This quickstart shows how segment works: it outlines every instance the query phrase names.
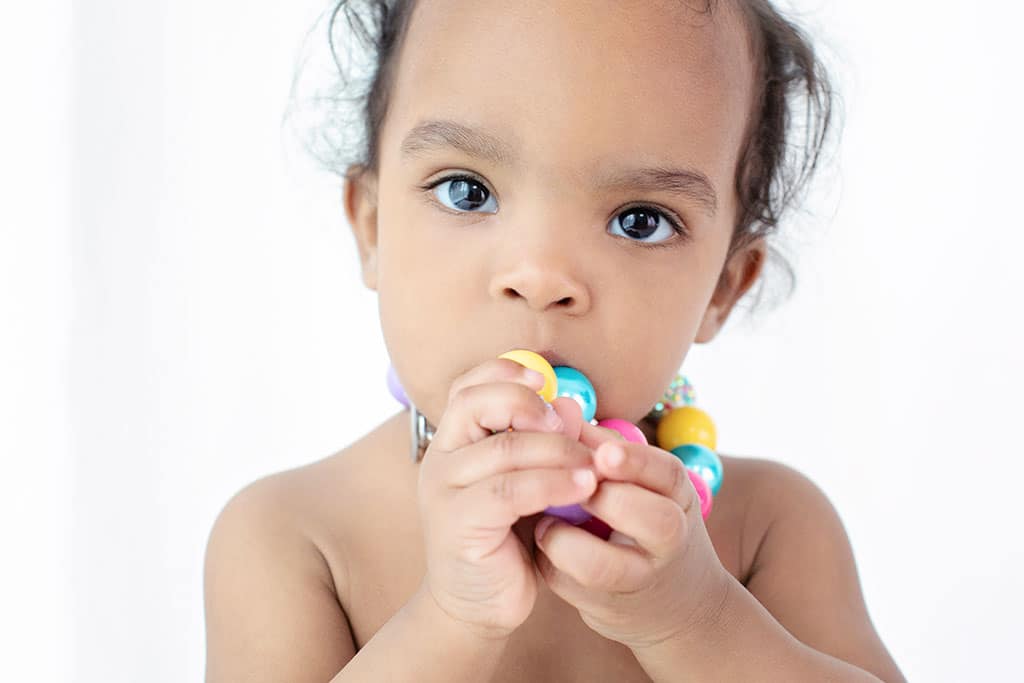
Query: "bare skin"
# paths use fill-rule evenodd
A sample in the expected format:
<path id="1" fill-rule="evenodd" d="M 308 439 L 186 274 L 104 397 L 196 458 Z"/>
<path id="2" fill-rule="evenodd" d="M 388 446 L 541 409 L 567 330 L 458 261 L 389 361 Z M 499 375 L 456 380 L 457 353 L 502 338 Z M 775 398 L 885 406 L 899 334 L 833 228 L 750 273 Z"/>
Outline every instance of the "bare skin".
<path id="1" fill-rule="evenodd" d="M 345 209 L 360 252 L 363 282 L 379 295 L 381 324 L 392 361 L 412 401 L 439 429 L 450 416 L 450 388 L 468 371 L 514 347 L 550 351 L 591 378 L 599 398 L 598 416 L 640 421 L 677 371 L 692 344 L 710 342 L 760 274 L 767 246 L 760 239 L 729 255 L 738 202 L 733 181 L 755 91 L 746 27 L 729 2 L 711 17 L 693 18 L 677 1 L 579 2 L 433 0 L 417 4 L 399 61 L 388 114 L 382 124 L 379 170 L 356 169 L 346 187 Z M 798 473 L 767 461 L 723 457 L 727 479 L 705 528 L 687 495 L 672 501 L 629 486 L 617 489 L 674 511 L 687 527 L 678 540 L 698 544 L 699 574 L 713 576 L 713 594 L 693 590 L 694 575 L 670 583 L 674 596 L 704 600 L 697 637 L 641 648 L 602 636 L 552 584 L 549 560 L 571 537 L 554 527 L 537 551 L 534 513 L 510 524 L 530 557 L 547 567 L 534 596 L 515 605 L 526 619 L 501 637 L 483 637 L 466 614 L 455 615 L 422 587 L 432 583 L 424 531 L 483 511 L 469 506 L 419 516 L 424 489 L 408 453 L 407 417 L 401 413 L 334 457 L 254 483 L 229 502 L 212 531 L 206 564 L 208 681 L 455 680 L 482 681 L 855 680 L 903 680 L 868 619 L 847 537 L 827 498 Z M 681 187 L 714 193 L 668 192 L 667 187 L 608 186 L 612 168 L 686 168 Z M 656 230 L 646 236 L 625 232 L 622 218 L 637 205 L 649 208 Z M 455 144 L 435 145 L 453 125 L 427 127 L 428 136 L 408 137 L 438 119 L 456 122 Z M 480 204 L 452 206 L 454 175 L 473 179 L 461 197 Z M 645 613 L 625 615 L 637 622 L 667 617 L 649 604 Z M 473 136 L 479 153 L 482 131 L 492 154 L 472 154 L 465 143 Z M 474 452 L 493 457 L 495 445 L 485 438 Z M 600 482 L 592 502 L 613 485 Z"/>
<path id="2" fill-rule="evenodd" d="M 221 533 L 211 543 L 211 554 L 222 562 L 207 568 L 209 681 L 330 681 L 418 590 L 424 571 L 422 532 L 415 505 L 417 466 L 408 459 L 408 417 L 400 412 L 341 453 L 321 461 L 257 481 L 234 499 L 218 522 Z M 723 456 L 727 477 L 706 527 L 722 566 L 761 601 L 801 642 L 873 672 L 884 681 L 903 680 L 868 619 L 847 541 L 835 513 L 822 494 L 800 475 L 771 461 Z M 530 681 L 647 682 L 651 680 L 628 648 L 597 635 L 583 623 L 575 610 L 542 585 L 533 613 L 513 635 L 498 664 L 493 683 Z M 532 530 L 541 515 L 532 515 L 515 527 L 530 552 L 535 552 Z M 814 595 L 814 605 L 801 607 L 805 595 Z"/>

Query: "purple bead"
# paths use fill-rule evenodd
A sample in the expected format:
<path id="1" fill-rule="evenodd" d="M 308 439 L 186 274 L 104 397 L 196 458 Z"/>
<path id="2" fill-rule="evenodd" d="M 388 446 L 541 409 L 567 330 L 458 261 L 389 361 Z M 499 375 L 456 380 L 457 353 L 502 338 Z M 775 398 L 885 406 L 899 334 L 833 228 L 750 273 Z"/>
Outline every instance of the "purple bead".
<path id="1" fill-rule="evenodd" d="M 585 510 L 578 504 L 561 506 L 551 506 L 545 509 L 545 514 L 560 518 L 572 524 L 580 524 L 587 521 L 592 518 L 591 514 Z"/>
<path id="2" fill-rule="evenodd" d="M 393 365 L 389 365 L 387 379 L 388 389 L 393 397 L 406 408 L 410 407 L 409 401 L 395 371 Z"/>

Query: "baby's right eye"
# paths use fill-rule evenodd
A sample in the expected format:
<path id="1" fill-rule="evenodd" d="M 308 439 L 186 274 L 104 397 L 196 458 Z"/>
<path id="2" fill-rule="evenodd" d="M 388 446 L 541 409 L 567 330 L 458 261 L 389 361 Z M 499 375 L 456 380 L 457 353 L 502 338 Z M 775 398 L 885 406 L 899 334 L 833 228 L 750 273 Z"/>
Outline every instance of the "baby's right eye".
<path id="1" fill-rule="evenodd" d="M 494 204 L 493 209 L 483 213 L 497 213 L 497 206 L 493 196 L 482 182 L 470 176 L 460 175 L 456 176 L 448 176 L 429 186 L 434 195 L 444 206 L 460 212 L 474 212 L 482 206 L 486 206 L 488 201 Z"/>

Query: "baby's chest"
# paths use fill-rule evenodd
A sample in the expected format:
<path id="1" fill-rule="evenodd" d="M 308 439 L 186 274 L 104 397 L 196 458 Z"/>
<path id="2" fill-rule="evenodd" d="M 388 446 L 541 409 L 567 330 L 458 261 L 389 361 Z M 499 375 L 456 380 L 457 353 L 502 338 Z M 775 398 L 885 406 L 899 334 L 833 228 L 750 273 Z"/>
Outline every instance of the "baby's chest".
<path id="1" fill-rule="evenodd" d="M 605 681 L 619 683 L 650 683 L 649 679 L 628 648 L 598 635 L 581 620 L 577 611 L 544 586 L 539 586 L 540 592 L 531 615 L 513 635 L 491 683 L 600 683 Z M 348 568 L 348 584 L 343 592 L 342 602 L 351 627 L 356 648 L 360 648 L 393 617 L 417 590 L 425 570 L 421 543 L 415 534 L 391 534 L 387 543 L 361 544 L 361 551 L 353 556 L 360 559 Z"/>
<path id="2" fill-rule="evenodd" d="M 536 652 L 527 653 L 509 650 L 489 683 L 651 683 L 651 680 L 628 651 L 625 655 L 594 650 L 586 653 L 560 654 L 557 645 L 552 652 L 543 658 L 542 664 Z"/>
<path id="3" fill-rule="evenodd" d="M 546 592 L 539 597 L 532 614 L 513 635 L 494 676 L 487 683 L 650 683 L 650 679 L 639 665 L 629 649 L 620 644 L 601 637 L 584 624 L 576 611 L 552 593 Z M 418 581 L 407 580 L 404 591 L 389 590 L 394 584 L 365 580 L 360 583 L 366 588 L 357 591 L 346 607 L 357 649 L 362 647 L 405 603 L 418 586 Z"/>
<path id="4" fill-rule="evenodd" d="M 345 541 L 333 552 L 332 570 L 338 584 L 339 596 L 349 622 L 357 650 L 369 641 L 402 607 L 418 589 L 426 571 L 422 532 L 416 511 L 414 482 L 408 482 L 395 493 L 372 487 L 377 495 L 338 496 L 338 500 L 358 503 L 360 525 L 351 525 L 332 537 Z M 514 633 L 495 676 L 489 680 L 495 683 L 530 682 L 633 683 L 651 681 L 628 648 L 619 643 L 605 639 L 587 626 L 573 607 L 542 585 L 534 609 L 527 621 Z M 737 578 L 740 573 L 738 539 L 740 535 L 727 523 L 709 530 L 723 565 Z M 334 519 L 353 519 L 352 509 L 337 513 Z"/>

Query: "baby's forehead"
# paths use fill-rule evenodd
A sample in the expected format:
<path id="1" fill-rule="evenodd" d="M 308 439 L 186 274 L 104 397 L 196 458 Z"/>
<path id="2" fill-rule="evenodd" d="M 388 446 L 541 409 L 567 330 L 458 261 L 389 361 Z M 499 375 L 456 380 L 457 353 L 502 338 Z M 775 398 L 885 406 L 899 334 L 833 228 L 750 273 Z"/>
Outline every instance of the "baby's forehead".
<path id="1" fill-rule="evenodd" d="M 729 173 L 734 166 L 752 106 L 753 66 L 745 23 L 729 3 L 719 3 L 712 14 L 695 13 L 684 0 L 554 0 L 421 0 L 413 11 L 392 90 L 388 124 L 392 146 L 422 119 L 462 117 L 506 132 L 505 138 L 529 158 L 560 153 L 578 160 L 583 150 L 597 162 L 604 156 L 661 153 L 694 157 L 711 168 L 708 173 Z"/>

